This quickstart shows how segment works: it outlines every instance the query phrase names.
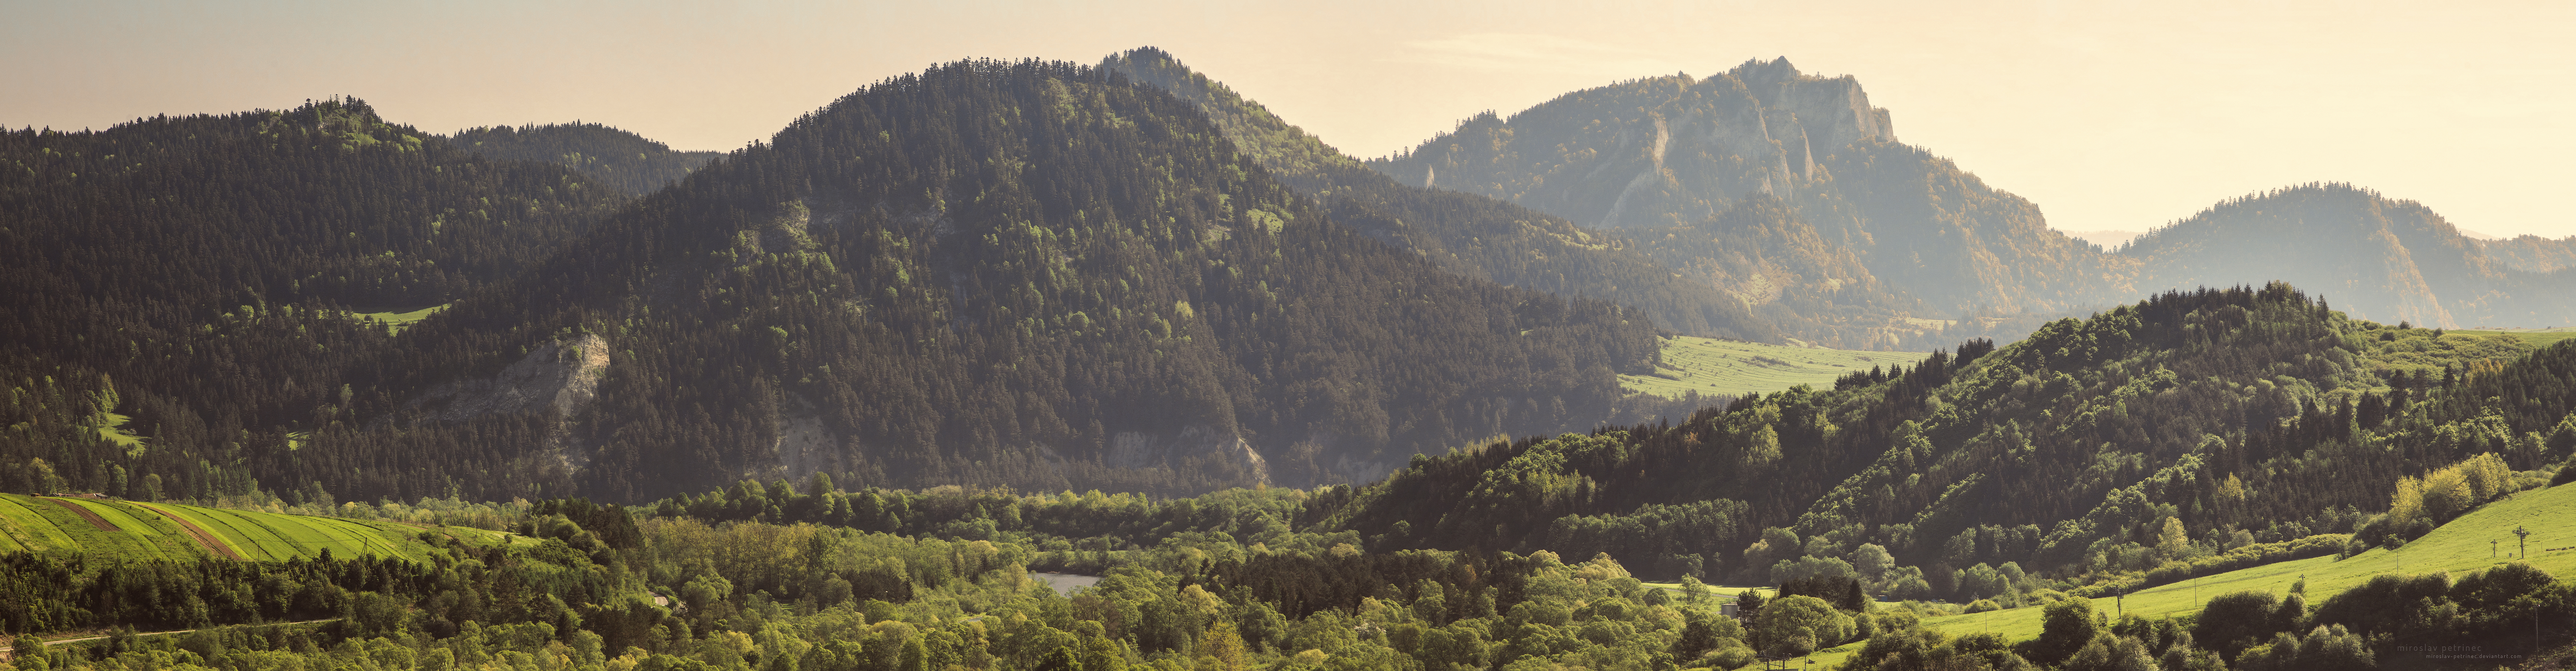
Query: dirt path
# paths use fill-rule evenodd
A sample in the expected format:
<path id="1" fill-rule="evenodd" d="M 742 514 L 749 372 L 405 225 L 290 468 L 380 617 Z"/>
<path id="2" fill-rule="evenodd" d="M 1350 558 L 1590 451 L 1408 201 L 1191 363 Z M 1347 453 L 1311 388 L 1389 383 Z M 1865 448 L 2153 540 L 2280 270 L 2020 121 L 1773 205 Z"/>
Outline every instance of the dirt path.
<path id="1" fill-rule="evenodd" d="M 70 510 L 93 525 L 97 530 L 115 532 L 123 530 L 84 507 L 70 501 L 57 498 L 47 497 L 44 499 Z"/>
<path id="2" fill-rule="evenodd" d="M 153 512 L 173 521 L 181 527 L 199 544 L 211 552 L 230 559 L 238 560 L 243 559 L 236 551 L 212 534 L 190 521 L 154 506 L 138 502 L 128 501 L 132 505 Z"/>
<path id="3" fill-rule="evenodd" d="M 112 638 L 113 634 L 42 642 L 46 646 L 51 646 Z M 199 629 L 188 629 L 156 632 L 145 632 L 134 634 L 138 637 L 188 633 L 199 631 Z M 295 625 L 337 621 L 342 618 L 329 618 L 325 619 L 279 623 L 272 623 L 276 626 Z M 14 658 L 14 646 L 0 646 L 0 661 L 8 661 Z"/>

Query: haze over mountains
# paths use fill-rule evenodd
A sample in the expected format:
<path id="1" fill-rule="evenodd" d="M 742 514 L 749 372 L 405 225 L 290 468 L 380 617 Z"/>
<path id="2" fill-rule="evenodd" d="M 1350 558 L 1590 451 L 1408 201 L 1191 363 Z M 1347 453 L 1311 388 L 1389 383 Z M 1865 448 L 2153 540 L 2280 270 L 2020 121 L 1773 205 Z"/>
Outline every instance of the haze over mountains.
<path id="1" fill-rule="evenodd" d="M 268 489 L 500 497 L 562 491 L 634 501 L 736 480 L 830 473 L 851 484 L 1105 488 L 1168 493 L 1373 480 L 1421 455 L 1486 440 L 1688 414 L 1673 401 L 1621 394 L 1614 376 L 1655 371 L 1657 331 L 1847 348 L 1933 350 L 1984 336 L 2010 341 L 2050 323 L 2167 289 L 2291 282 L 2354 317 L 2437 326 L 2568 322 L 2576 239 L 2472 241 L 2424 207 L 2344 185 L 2311 185 L 2235 199 L 2109 250 L 2046 228 L 2038 207 L 1894 136 L 1895 113 L 1872 106 L 1857 80 L 1803 75 L 1785 61 L 1753 61 L 1716 76 L 1646 78 L 1583 91 L 1508 117 L 1483 115 L 1398 157 L 1354 160 L 1161 50 L 1134 49 L 1093 65 L 957 63 L 871 85 L 736 153 L 681 152 L 617 129 L 582 124 L 472 129 L 444 138 L 387 121 L 356 99 L 234 115 L 147 119 L 96 133 L 10 132 L 0 193 L 11 209 L 7 373 L 18 380 L 8 460 L 50 459 L 86 483 L 154 476 L 191 496 Z M 447 309 L 398 333 L 366 315 Z"/>
<path id="2" fill-rule="evenodd" d="M 1776 197 L 1827 240 L 1853 252 L 1874 277 L 1924 302 L 1925 317 L 1942 318 L 1981 307 L 2044 312 L 2079 310 L 2162 290 L 2296 278 L 2360 317 L 2455 327 L 2485 322 L 2550 327 L 2576 321 L 2558 295 L 2576 287 L 2576 278 L 2547 274 L 2545 259 L 2551 240 L 2492 253 L 2422 206 L 2347 186 L 2279 190 L 2229 201 L 2225 222 L 2197 217 L 2149 234 L 2161 240 L 2112 252 L 2046 228 L 2038 205 L 1990 186 L 1946 159 L 1895 140 L 1894 113 L 1871 105 L 1857 80 L 1802 74 L 1784 60 L 1752 61 L 1705 79 L 1678 76 L 1641 79 L 1573 93 L 1510 116 L 1482 115 L 1406 153 L 1369 161 L 1371 167 L 1400 180 L 1507 199 L 1588 226 L 1624 231 L 1648 245 L 1661 229 L 1713 219 L 1745 198 Z M 2223 264 L 2190 251 L 2219 249 L 2231 254 Z M 2326 259 L 2337 254 L 2366 254 L 2371 261 Z M 1800 280 L 1839 287 L 1842 277 Z M 2403 211 L 2392 224 L 2382 212 Z"/>

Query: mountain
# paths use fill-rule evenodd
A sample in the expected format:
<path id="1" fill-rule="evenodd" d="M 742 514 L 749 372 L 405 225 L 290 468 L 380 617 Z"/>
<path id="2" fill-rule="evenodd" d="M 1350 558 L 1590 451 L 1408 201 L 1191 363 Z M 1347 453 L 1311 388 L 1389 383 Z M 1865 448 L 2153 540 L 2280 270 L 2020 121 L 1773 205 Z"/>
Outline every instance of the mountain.
<path id="1" fill-rule="evenodd" d="M 595 123 L 479 127 L 462 130 L 446 138 L 450 142 L 496 160 L 521 160 L 551 162 L 578 170 L 596 181 L 635 195 L 650 192 L 686 176 L 691 171 L 723 155 L 717 151 L 672 151 L 667 145 L 627 131 Z"/>
<path id="2" fill-rule="evenodd" d="M 1757 193 L 1732 205 L 1718 215 L 1699 222 L 1668 227 L 1640 227 L 1618 231 L 1638 249 L 1692 283 L 1716 288 L 1752 308 L 1757 316 L 1802 340 L 1839 348 L 1928 350 L 1936 346 L 1921 336 L 1942 331 L 1909 316 L 1922 310 L 1920 301 L 1880 283 L 1849 248 L 1832 243 L 1781 200 Z"/>
<path id="3" fill-rule="evenodd" d="M 1652 323 L 1610 302 L 1563 298 L 1464 277 L 1345 227 L 1237 151 L 1193 106 L 1106 70 L 1051 63 L 956 62 L 875 85 L 800 119 L 771 139 L 716 161 L 603 221 L 586 240 L 492 294 L 471 298 L 402 332 L 410 356 L 384 365 L 408 373 L 360 405 L 367 424 L 326 428 L 276 466 L 335 490 L 435 494 L 452 486 L 453 448 L 420 444 L 480 431 L 480 442 L 553 455 L 563 475 L 543 486 L 626 501 L 757 478 L 824 472 L 849 483 L 1188 492 L 1225 486 L 1369 480 L 1415 455 L 1489 437 L 1587 427 L 1609 416 L 1620 394 L 1615 374 L 1651 370 L 1657 352 Z"/>
<path id="4" fill-rule="evenodd" d="M 370 357 L 394 345 L 390 333 L 354 312 L 416 309 L 458 300 L 533 267 L 628 197 L 556 165 L 485 159 L 411 127 L 382 120 L 363 100 L 334 98 L 285 110 L 141 119 L 96 132 L 0 132 L 0 315 L 0 370 L 15 391 L 0 409 L 0 468 L 28 468 L 31 459 L 52 459 L 72 482 L 95 491 L 141 486 L 148 476 L 174 497 L 236 493 L 254 477 L 244 464 L 259 444 L 285 445 L 289 435 L 345 418 Z"/>
<path id="5" fill-rule="evenodd" d="M 1750 61 L 1710 78 L 1653 77 L 1570 93 L 1508 117 L 1481 114 L 1405 153 L 1368 161 L 1369 167 L 1407 184 L 1489 195 L 1604 229 L 1665 229 L 1712 220 L 1747 198 L 1768 197 L 1783 203 L 1828 242 L 1849 249 L 1883 287 L 1899 287 L 1928 312 L 1913 317 L 1949 317 L 1981 306 L 2048 313 L 2070 311 L 2127 299 L 2128 260 L 2093 253 L 2088 245 L 2047 228 L 2036 204 L 1989 186 L 1951 161 L 1897 141 L 1890 112 L 1872 106 L 1857 79 L 1807 76 L 1784 60 Z"/>
<path id="6" fill-rule="evenodd" d="M 2483 243 L 2467 236 L 2428 207 L 2343 184 L 2313 184 L 2265 192 L 2227 201 L 2138 237 L 2119 254 L 2139 260 L 2138 286 L 2153 289 L 2217 286 L 2284 280 L 2328 296 L 2357 316 L 2454 328 L 2472 325 L 2560 325 L 2576 319 L 2576 273 L 2563 266 L 2569 246 L 2537 238 Z"/>
<path id="7" fill-rule="evenodd" d="M 2024 341 L 1997 349 L 1979 340 L 1910 368 L 1856 373 L 1831 390 L 1794 389 L 1703 411 L 1686 422 L 1508 442 L 1427 460 L 1363 490 L 1325 525 L 1358 532 L 1384 547 L 1613 555 L 1644 574 L 1701 574 L 1764 585 L 1819 571 L 1859 572 L 1900 594 L 1911 588 L 1889 566 L 1916 566 L 1928 589 L 1951 595 L 1962 575 L 2005 564 L 2083 583 L 2139 575 L 2199 551 L 2349 533 L 2366 545 L 2427 530 L 2402 514 L 2375 518 L 2354 511 L 2383 509 L 2401 481 L 2456 462 L 2490 459 L 2510 470 L 2540 469 L 2576 450 L 2576 344 L 2534 351 L 2509 337 L 2442 334 L 2351 319 L 2286 284 L 2166 294 L 2081 320 L 2054 321 Z M 2345 540 L 2312 540 L 2332 553 Z"/>
<path id="8" fill-rule="evenodd" d="M 1491 196 L 1625 235 L 1631 248 L 1737 296 L 1805 293 L 1832 297 L 1753 311 L 1785 333 L 1847 347 L 1926 346 L 1967 326 L 1986 336 L 2017 337 L 2049 319 L 2164 291 L 2285 281 L 2332 297 L 2356 315 L 2453 327 L 2474 324 L 2552 326 L 2576 319 L 2576 275 L 2563 274 L 2569 247 L 2550 240 L 2479 240 L 2420 205 L 2345 185 L 2305 185 L 2235 199 L 2131 239 L 2114 230 L 2071 235 L 2048 229 L 2037 205 L 1987 185 L 1948 160 L 1896 140 L 1889 111 L 1874 107 L 1855 78 L 1803 75 L 1784 60 L 1755 60 L 1709 78 L 1654 77 L 1574 92 L 1507 117 L 1479 115 L 1405 153 L 1366 162 L 1369 167 L 1404 183 Z M 1682 229 L 1715 225 L 1744 202 L 1775 201 L 1784 216 L 1816 231 L 1812 241 L 1794 232 L 1772 244 L 1684 233 Z M 1786 265 L 1822 269 L 1845 253 L 1858 260 L 1858 270 L 1783 272 Z M 1767 264 L 1727 251 L 1753 249 L 1811 261 Z M 1937 329 L 1925 323 L 1966 317 Z M 1993 323 L 1981 315 L 2016 314 Z"/>
<path id="9" fill-rule="evenodd" d="M 1204 112 L 1230 140 L 1282 182 L 1314 199 L 1338 222 L 1414 252 L 1456 273 L 1560 295 L 1602 298 L 1639 309 L 1663 327 L 1688 334 L 1778 343 L 1783 334 L 1770 320 L 1755 316 L 1751 304 L 1719 287 L 1685 278 L 1622 238 L 1494 198 L 1402 183 L 1373 171 L 1221 83 L 1189 69 L 1168 53 L 1148 46 L 1106 57 L 1099 67 L 1169 91 Z"/>

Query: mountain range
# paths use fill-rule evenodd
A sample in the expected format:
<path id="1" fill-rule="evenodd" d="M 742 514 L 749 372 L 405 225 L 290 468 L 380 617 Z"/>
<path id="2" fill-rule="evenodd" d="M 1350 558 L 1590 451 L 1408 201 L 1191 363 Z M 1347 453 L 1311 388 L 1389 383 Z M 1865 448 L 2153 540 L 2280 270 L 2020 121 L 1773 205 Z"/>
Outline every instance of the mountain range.
<path id="1" fill-rule="evenodd" d="M 1922 302 L 1912 317 L 1937 319 L 1981 309 L 2076 312 L 2166 290 L 2292 280 L 2367 318 L 2455 327 L 2472 324 L 2561 325 L 2576 321 L 2576 313 L 2562 297 L 2576 286 L 2576 276 L 2555 274 L 2554 252 L 2568 241 L 2480 241 L 2421 205 L 2345 184 L 2313 184 L 2241 196 L 2119 244 L 2103 245 L 2048 229 L 2037 205 L 1989 185 L 1946 159 L 1896 140 L 1891 112 L 1873 106 L 1854 78 L 1808 76 L 1781 59 L 1750 61 L 1710 78 L 1654 77 L 1571 93 L 1508 117 L 1483 114 L 1409 151 L 1368 162 L 1369 167 L 1410 184 L 1431 185 L 1508 200 L 1649 244 L 1673 227 L 1713 220 L 1747 198 L 1777 199 L 1827 241 L 1856 256 L 1873 277 Z M 1849 277 L 1766 275 L 1773 283 L 1848 287 Z"/>
<path id="2" fill-rule="evenodd" d="M 444 137 L 385 120 L 355 98 L 221 116 L 155 117 L 97 132 L 14 131 L 0 138 L 10 310 L 0 361 L 13 384 L 0 460 L 47 466 L 81 488 L 212 497 L 263 489 L 320 501 L 331 492 L 493 498 L 560 493 L 639 501 L 736 481 L 828 473 L 852 485 L 1199 492 L 1228 487 L 1366 482 L 1461 445 L 1692 414 L 1696 403 L 1622 394 L 1615 376 L 1655 371 L 1660 332 L 1852 349 L 1928 350 L 2041 333 L 2166 290 L 2290 283 L 2351 318 L 2429 326 L 2564 323 L 2576 310 L 2576 239 L 2472 240 L 2423 206 L 2347 185 L 2311 184 L 2235 198 L 2107 248 L 2048 229 L 2038 207 L 1895 135 L 1893 112 L 1873 106 L 1855 78 L 1805 75 L 1783 60 L 1753 61 L 1707 78 L 1657 76 L 1574 93 L 1511 116 L 1480 115 L 1406 153 L 1354 159 L 1159 49 L 1137 49 L 1090 64 L 978 61 L 950 64 L 865 87 L 733 153 L 685 152 L 596 123 L 474 128 Z"/>

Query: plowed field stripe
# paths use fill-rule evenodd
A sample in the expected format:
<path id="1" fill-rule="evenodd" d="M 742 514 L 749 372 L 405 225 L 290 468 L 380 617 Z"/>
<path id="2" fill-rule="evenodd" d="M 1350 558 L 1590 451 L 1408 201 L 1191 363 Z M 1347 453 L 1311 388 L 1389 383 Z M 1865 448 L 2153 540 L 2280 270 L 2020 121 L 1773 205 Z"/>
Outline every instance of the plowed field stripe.
<path id="1" fill-rule="evenodd" d="M 154 512 L 176 523 L 184 530 L 201 546 L 214 553 L 236 560 L 243 559 L 238 552 L 212 534 L 192 522 L 170 512 L 151 505 L 134 503 L 138 507 Z"/>

